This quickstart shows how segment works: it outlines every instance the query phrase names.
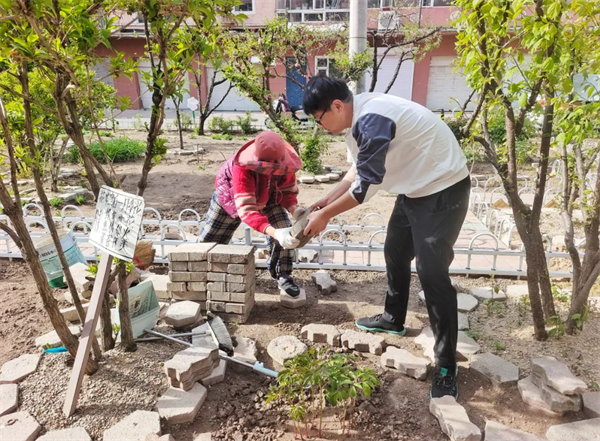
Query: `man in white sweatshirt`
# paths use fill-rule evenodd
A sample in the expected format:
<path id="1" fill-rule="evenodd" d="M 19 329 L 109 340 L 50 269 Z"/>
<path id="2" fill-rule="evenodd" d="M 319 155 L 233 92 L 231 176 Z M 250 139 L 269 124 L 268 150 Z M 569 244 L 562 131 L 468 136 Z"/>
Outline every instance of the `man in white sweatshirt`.
<path id="1" fill-rule="evenodd" d="M 417 270 L 425 295 L 431 325 L 435 338 L 435 355 L 436 365 L 430 396 L 435 398 L 447 395 L 457 396 L 456 376 L 458 372 L 455 357 L 458 331 L 457 314 L 457 293 L 449 278 L 449 268 L 454 256 L 453 249 L 468 209 L 470 180 L 466 159 L 453 133 L 440 118 L 421 105 L 398 97 L 376 93 L 364 93 L 354 97 L 344 81 L 316 75 L 307 83 L 303 100 L 304 111 L 313 116 L 318 124 L 336 135 L 348 129 L 345 138 L 353 164 L 344 179 L 329 195 L 312 205 L 321 209 L 312 213 L 304 234 L 314 235 L 324 230 L 330 219 L 367 201 L 380 189 L 399 195 L 389 221 L 384 249 L 387 271 L 388 285 L 384 312 L 375 316 L 359 318 L 356 322 L 358 328 L 369 331 L 404 335 L 411 276 L 410 262 L 415 258 Z"/>

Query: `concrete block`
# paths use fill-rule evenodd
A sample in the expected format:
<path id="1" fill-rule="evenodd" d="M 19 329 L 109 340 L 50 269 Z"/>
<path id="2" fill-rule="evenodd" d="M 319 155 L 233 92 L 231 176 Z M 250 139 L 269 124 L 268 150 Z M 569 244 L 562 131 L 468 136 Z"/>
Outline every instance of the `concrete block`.
<path id="1" fill-rule="evenodd" d="M 600 418 L 600 391 L 595 391 L 593 392 L 587 392 L 582 395 L 583 403 L 583 409 L 585 414 L 590 418 Z"/>
<path id="2" fill-rule="evenodd" d="M 167 290 L 170 291 L 185 291 L 187 290 L 187 286 L 186 282 L 167 282 Z"/>
<path id="3" fill-rule="evenodd" d="M 146 280 L 152 281 L 156 294 L 158 299 L 162 300 L 165 299 L 169 299 L 169 290 L 168 286 L 170 282 L 168 275 L 151 274 Z"/>
<path id="4" fill-rule="evenodd" d="M 19 357 L 6 362 L 2 366 L 0 373 L 0 384 L 5 384 L 16 383 L 30 375 L 36 371 L 42 355 L 40 352 L 36 354 L 24 354 Z"/>
<path id="5" fill-rule="evenodd" d="M 249 314 L 254 305 L 254 298 L 255 297 L 251 296 L 246 303 L 225 303 L 225 313 L 239 314 L 244 315 Z"/>
<path id="6" fill-rule="evenodd" d="M 560 393 L 566 395 L 581 394 L 587 391 L 587 386 L 585 382 L 572 374 L 566 365 L 556 360 L 554 357 L 546 356 L 532 359 L 531 364 L 532 373 L 540 377 L 545 384 L 551 387 Z"/>
<path id="7" fill-rule="evenodd" d="M 201 383 L 206 387 L 222 382 L 225 378 L 227 362 L 224 360 L 220 360 L 219 364 L 213 371 L 210 375 L 202 379 Z"/>
<path id="8" fill-rule="evenodd" d="M 255 281 L 255 273 L 253 272 L 247 275 L 231 274 L 227 274 L 226 277 L 226 282 L 230 283 L 245 284 L 248 286 L 254 285 Z"/>
<path id="9" fill-rule="evenodd" d="M 230 300 L 230 293 L 226 292 L 216 291 L 208 291 L 207 296 L 208 300 L 214 301 L 225 302 L 229 302 Z"/>
<path id="10" fill-rule="evenodd" d="M 189 272 L 189 282 L 206 282 L 207 280 L 207 272 Z"/>
<path id="11" fill-rule="evenodd" d="M 320 290 L 321 294 L 326 295 L 330 294 L 337 291 L 337 286 L 336 282 L 332 279 L 327 271 L 323 270 L 318 271 L 313 273 L 312 278 L 314 282 Z"/>
<path id="12" fill-rule="evenodd" d="M 228 271 L 229 264 L 225 262 L 209 262 L 208 265 L 208 271 L 211 272 L 218 272 L 227 273 Z"/>
<path id="13" fill-rule="evenodd" d="M 171 298 L 174 300 L 187 300 L 196 302 L 205 301 L 207 300 L 207 293 L 204 291 L 171 291 Z"/>
<path id="14" fill-rule="evenodd" d="M 176 380 L 180 382 L 189 382 L 193 387 L 193 383 L 210 374 L 219 361 L 219 354 L 216 346 L 210 347 L 204 347 L 194 346 L 176 353 L 174 357 L 164 363 L 165 372 L 168 378 Z"/>
<path id="15" fill-rule="evenodd" d="M 176 328 L 182 328 L 196 324 L 201 318 L 201 309 L 199 304 L 191 301 L 183 301 L 181 302 L 176 302 L 170 306 L 165 316 L 164 321 L 168 324 Z"/>
<path id="16" fill-rule="evenodd" d="M 36 440 L 38 434 L 41 430 L 40 424 L 27 412 L 16 412 L 0 417 L 0 440 L 13 441 L 32 441 Z"/>
<path id="17" fill-rule="evenodd" d="M 306 305 L 307 303 L 306 293 L 304 289 L 300 287 L 300 294 L 295 297 L 290 296 L 282 290 L 280 290 L 280 301 L 281 305 L 287 308 L 294 309 L 299 308 Z"/>
<path id="18" fill-rule="evenodd" d="M 208 254 L 208 261 L 212 263 L 216 262 L 238 264 L 245 264 L 254 260 L 254 256 L 255 246 L 216 245 Z"/>
<path id="19" fill-rule="evenodd" d="M 443 432 L 453 441 L 481 441 L 481 432 L 477 426 L 471 423 L 465 410 L 461 405 L 457 403 L 454 397 L 450 396 L 443 396 L 445 397 L 431 399 L 429 408 L 431 413 L 437 418 Z"/>
<path id="20" fill-rule="evenodd" d="M 208 272 L 207 275 L 207 280 L 210 282 L 226 282 L 227 280 L 227 273 L 217 272 Z"/>
<path id="21" fill-rule="evenodd" d="M 476 354 L 472 355 L 470 368 L 482 374 L 489 379 L 495 384 L 500 385 L 510 385 L 515 384 L 519 379 L 519 368 L 513 364 L 502 359 L 502 358 L 490 353 L 484 353 L 482 354 Z"/>
<path id="22" fill-rule="evenodd" d="M 60 309 L 61 313 L 67 321 L 72 322 L 79 322 L 80 320 L 77 310 L 75 306 Z M 82 303 L 82 307 L 86 313 L 89 307 L 89 303 Z"/>
<path id="23" fill-rule="evenodd" d="M 504 425 L 493 421 L 487 420 L 485 427 L 485 441 L 546 441 L 545 439 Z"/>
<path id="24" fill-rule="evenodd" d="M 313 176 L 303 175 L 305 176 L 300 176 L 298 179 L 299 182 L 305 184 L 311 184 L 315 182 L 315 177 Z"/>
<path id="25" fill-rule="evenodd" d="M 552 426 L 546 431 L 546 436 L 549 441 L 600 441 L 600 418 L 595 418 L 576 422 Z"/>
<path id="26" fill-rule="evenodd" d="M 385 341 L 383 336 L 350 330 L 346 330 L 341 337 L 342 346 L 360 352 L 368 352 L 377 355 L 381 355 L 385 346 Z"/>
<path id="27" fill-rule="evenodd" d="M 580 412 L 582 405 L 581 395 L 563 395 L 544 383 L 542 379 L 533 373 L 531 376 L 531 380 L 535 386 L 539 389 L 543 400 L 549 405 L 551 410 L 558 413 L 573 412 Z"/>
<path id="28" fill-rule="evenodd" d="M 161 435 L 160 420 L 160 415 L 156 412 L 137 410 L 116 424 L 103 432 L 103 441 L 145 441 L 147 437 L 152 434 Z"/>
<path id="29" fill-rule="evenodd" d="M 480 288 L 472 288 L 471 293 L 474 297 L 481 301 L 487 300 L 494 301 L 505 301 L 507 298 L 506 294 L 502 291 L 495 292 L 493 287 L 482 287 Z"/>
<path id="30" fill-rule="evenodd" d="M 187 391 L 170 387 L 158 400 L 156 405 L 156 409 L 161 418 L 165 419 L 168 424 L 176 424 L 189 423 L 193 421 L 205 400 L 207 395 L 207 389 L 199 383 L 195 383 L 191 390 Z"/>
<path id="31" fill-rule="evenodd" d="M 329 177 L 326 175 L 316 175 L 315 177 L 315 181 L 319 183 L 326 183 L 330 181 Z"/>
<path id="32" fill-rule="evenodd" d="M 245 283 L 227 283 L 226 286 L 226 291 L 230 292 L 231 293 L 242 293 L 246 292 L 251 288 Z"/>
<path id="33" fill-rule="evenodd" d="M 211 292 L 227 292 L 226 286 L 226 282 L 208 282 L 207 285 L 207 290 Z"/>
<path id="34" fill-rule="evenodd" d="M 310 324 L 304 326 L 301 330 L 301 334 L 302 338 L 309 340 L 315 343 L 327 343 L 332 346 L 339 347 L 341 344 L 341 333 L 334 325 L 324 324 Z"/>
<path id="35" fill-rule="evenodd" d="M 208 270 L 208 262 L 206 261 L 197 262 L 195 261 L 192 261 L 188 262 L 188 271 L 193 272 L 207 272 Z"/>
<path id="36" fill-rule="evenodd" d="M 458 311 L 463 312 L 469 312 L 475 309 L 478 304 L 478 300 L 470 294 L 461 293 L 457 293 L 457 305 Z"/>
<path id="37" fill-rule="evenodd" d="M 542 390 L 533 383 L 531 376 L 529 376 L 518 381 L 517 385 L 523 402 L 531 406 L 544 411 L 552 415 L 561 415 L 565 412 L 559 411 L 554 411 L 551 404 L 547 402 Z"/>
<path id="38" fill-rule="evenodd" d="M 187 285 L 187 290 L 192 291 L 197 291 L 206 292 L 207 290 L 207 283 L 205 282 L 188 282 Z"/>
<path id="39" fill-rule="evenodd" d="M 187 272 L 188 270 L 188 262 L 186 261 L 179 262 L 177 261 L 172 261 L 171 263 L 170 261 L 168 266 L 170 271 L 179 272 Z"/>
<path id="40" fill-rule="evenodd" d="M 207 256 L 210 250 L 214 248 L 217 245 L 214 243 L 187 243 L 177 246 L 169 255 L 169 261 L 204 261 L 208 260 Z"/>
<path id="41" fill-rule="evenodd" d="M 282 366 L 284 366 L 286 361 L 290 360 L 308 349 L 307 345 L 294 336 L 284 335 L 271 340 L 267 348 L 267 352 L 271 358 Z"/>
<path id="42" fill-rule="evenodd" d="M 56 430 L 48 432 L 44 435 L 38 438 L 37 437 L 37 441 L 92 441 L 92 439 L 85 429 L 82 427 L 73 427 L 64 429 Z"/>
<path id="43" fill-rule="evenodd" d="M 387 367 L 392 367 L 398 370 L 403 374 L 419 380 L 425 380 L 428 372 L 431 365 L 430 361 L 424 358 L 417 357 L 405 350 L 394 347 L 388 347 L 385 352 L 381 356 L 380 361 L 382 366 Z"/>
<path id="44" fill-rule="evenodd" d="M 40 348 L 51 347 L 55 347 L 62 346 L 63 344 L 56 331 L 51 331 L 41 336 L 36 338 L 35 343 L 36 347 Z M 78 326 L 69 326 L 69 331 L 77 337 L 81 334 L 81 328 Z"/>
<path id="45" fill-rule="evenodd" d="M 470 360 L 472 356 L 480 351 L 481 349 L 480 345 L 472 338 L 467 335 L 464 331 L 458 331 L 457 354 L 459 354 L 468 360 Z"/>
<path id="46" fill-rule="evenodd" d="M 224 302 L 215 301 L 211 300 L 207 300 L 207 310 L 213 312 L 226 312 L 225 305 L 227 304 Z"/>
<path id="47" fill-rule="evenodd" d="M 341 178 L 340 174 L 331 172 L 332 173 L 327 173 L 326 175 L 329 179 L 331 181 L 337 181 Z"/>
<path id="48" fill-rule="evenodd" d="M 168 275 L 170 280 L 173 282 L 188 282 L 192 279 L 190 277 L 191 273 L 187 272 L 179 272 L 169 271 Z"/>
<path id="49" fill-rule="evenodd" d="M 246 275 L 255 274 L 255 264 L 252 258 L 251 261 L 245 264 L 229 264 L 226 271 L 230 274 L 237 275 Z"/>
<path id="50" fill-rule="evenodd" d="M 18 384 L 14 383 L 8 384 L 0 384 L 0 397 L 2 397 L 0 400 L 0 416 L 2 416 L 14 412 L 18 407 L 18 399 L 19 391 Z"/>
<path id="51" fill-rule="evenodd" d="M 229 293 L 229 297 L 230 297 L 229 301 L 235 303 L 244 303 L 248 302 L 250 298 L 254 298 L 255 289 L 254 288 L 254 284 L 248 291 L 244 292 L 237 293 L 235 292 Z"/>

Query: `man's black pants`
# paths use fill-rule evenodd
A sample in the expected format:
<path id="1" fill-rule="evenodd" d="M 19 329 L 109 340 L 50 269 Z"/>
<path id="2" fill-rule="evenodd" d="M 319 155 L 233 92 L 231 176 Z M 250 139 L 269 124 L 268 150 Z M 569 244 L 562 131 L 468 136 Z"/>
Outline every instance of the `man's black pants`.
<path id="1" fill-rule="evenodd" d="M 411 260 L 416 257 L 416 268 L 424 292 L 432 330 L 435 337 L 435 359 L 438 366 L 450 367 L 456 364 L 456 352 L 458 328 L 457 307 L 457 293 L 451 282 L 449 275 L 449 268 L 454 257 L 453 247 L 457 239 L 468 209 L 470 189 L 470 176 L 440 192 L 420 198 L 410 198 L 399 194 L 389 222 L 384 250 L 386 262 L 388 283 L 384 319 L 400 325 L 405 324 L 411 277 Z"/>

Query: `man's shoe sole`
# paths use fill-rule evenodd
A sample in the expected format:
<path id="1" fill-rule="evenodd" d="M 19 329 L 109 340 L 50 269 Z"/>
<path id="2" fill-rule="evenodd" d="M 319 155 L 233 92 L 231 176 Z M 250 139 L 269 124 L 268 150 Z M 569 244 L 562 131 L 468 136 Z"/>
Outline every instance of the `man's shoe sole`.
<path id="1" fill-rule="evenodd" d="M 404 336 L 406 333 L 406 328 L 401 331 L 395 331 L 389 330 L 382 328 L 372 328 L 361 325 L 355 322 L 355 324 L 359 329 L 367 331 L 376 332 L 384 332 L 395 335 Z"/>
<path id="2" fill-rule="evenodd" d="M 450 395 L 448 396 L 453 396 L 457 401 L 458 399 L 458 391 L 456 395 L 457 396 L 455 396 L 451 394 L 446 395 L 446 396 Z M 430 397 L 430 399 L 433 399 L 431 390 L 429 395 Z M 442 397 L 437 397 L 440 398 Z"/>

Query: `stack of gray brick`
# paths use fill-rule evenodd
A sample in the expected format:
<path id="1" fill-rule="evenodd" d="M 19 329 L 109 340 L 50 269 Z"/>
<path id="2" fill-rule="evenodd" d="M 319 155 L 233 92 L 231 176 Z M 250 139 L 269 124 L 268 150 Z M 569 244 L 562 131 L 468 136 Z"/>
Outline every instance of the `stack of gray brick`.
<path id="1" fill-rule="evenodd" d="M 189 243 L 177 246 L 169 255 L 169 281 L 167 285 L 167 290 L 171 299 L 176 300 L 185 300 L 194 301 L 200 303 L 202 310 L 206 310 L 207 290 L 208 258 L 208 253 L 217 244 L 213 243 Z"/>
<path id="2" fill-rule="evenodd" d="M 165 362 L 164 366 L 166 375 L 170 386 L 188 391 L 192 389 L 195 383 L 211 375 L 214 369 L 219 365 L 220 359 L 217 346 L 209 348 L 201 347 L 191 347 L 177 353 L 172 359 Z"/>
<path id="3" fill-rule="evenodd" d="M 249 246 L 217 245 L 208 252 L 207 297 L 207 309 L 217 314 L 226 321 L 246 322 L 254 305 L 255 283 L 255 247 Z"/>

